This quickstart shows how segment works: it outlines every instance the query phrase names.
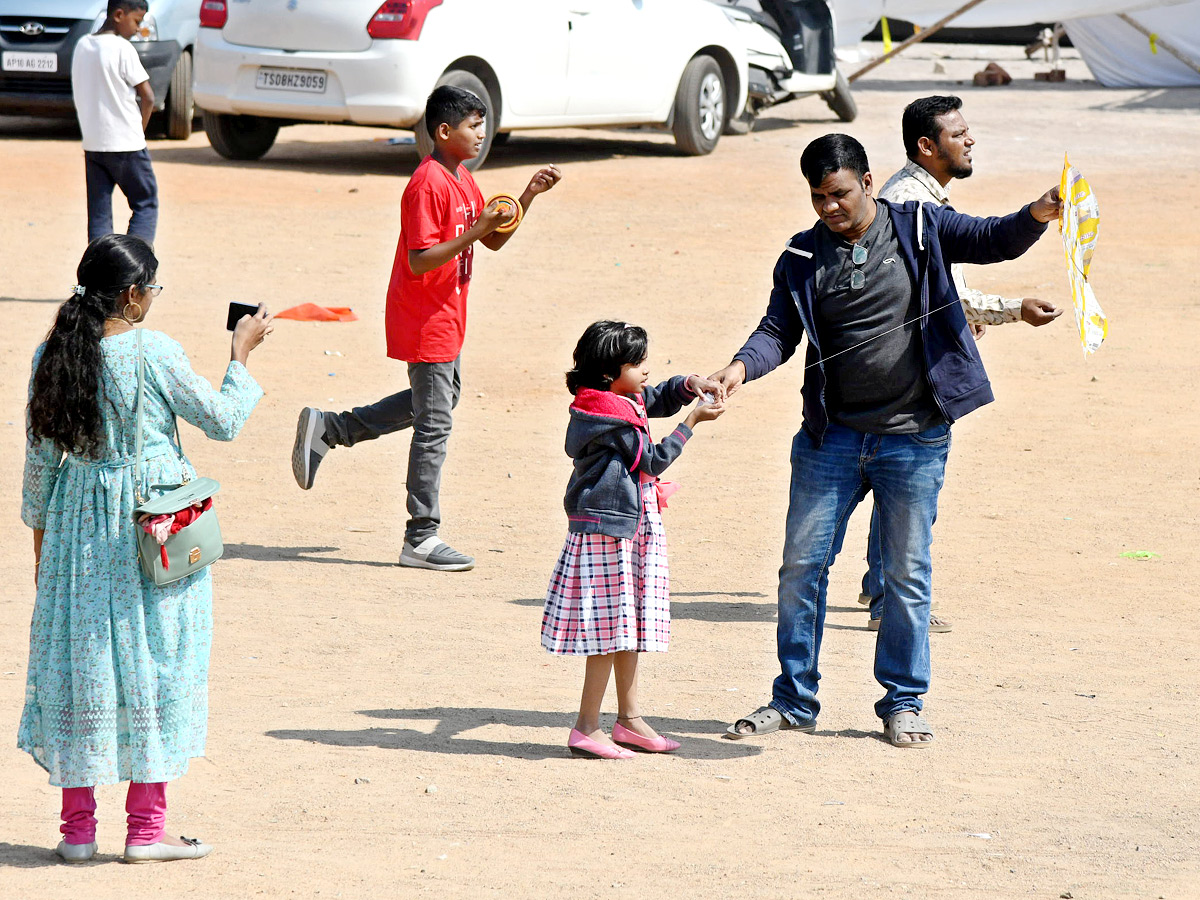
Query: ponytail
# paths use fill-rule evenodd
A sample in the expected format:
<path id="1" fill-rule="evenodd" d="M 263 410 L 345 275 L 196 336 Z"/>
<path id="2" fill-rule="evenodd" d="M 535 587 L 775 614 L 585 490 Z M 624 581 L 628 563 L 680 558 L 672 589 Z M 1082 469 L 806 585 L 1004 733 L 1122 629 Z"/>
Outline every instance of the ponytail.
<path id="1" fill-rule="evenodd" d="M 106 319 L 118 316 L 117 301 L 128 286 L 153 282 L 158 264 L 148 244 L 139 238 L 112 234 L 95 239 L 86 249 L 77 271 L 80 289 L 60 307 L 34 374 L 29 409 L 29 434 L 32 439 L 52 440 L 61 451 L 82 456 L 97 456 L 103 440 L 100 397 L 103 362 L 101 343 Z"/>

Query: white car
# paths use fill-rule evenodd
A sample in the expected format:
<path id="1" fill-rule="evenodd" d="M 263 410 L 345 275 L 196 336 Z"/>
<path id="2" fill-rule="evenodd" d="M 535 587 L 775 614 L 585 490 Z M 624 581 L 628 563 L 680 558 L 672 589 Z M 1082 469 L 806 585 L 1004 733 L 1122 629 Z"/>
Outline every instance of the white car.
<path id="1" fill-rule="evenodd" d="M 833 23 L 826 0 L 385 0 L 202 0 L 195 66 L 195 96 L 212 146 L 227 159 L 257 159 L 272 146 L 280 126 L 302 121 L 387 126 L 413 130 L 422 153 L 432 148 L 422 118 L 426 97 L 437 84 L 454 84 L 475 92 L 488 105 L 487 140 L 475 165 L 481 164 L 492 144 L 516 130 L 568 126 L 661 125 L 672 129 L 682 152 L 695 155 L 711 152 L 724 130 L 747 131 L 757 110 L 801 92 L 822 91 L 840 116 L 854 104 L 833 63 Z"/>

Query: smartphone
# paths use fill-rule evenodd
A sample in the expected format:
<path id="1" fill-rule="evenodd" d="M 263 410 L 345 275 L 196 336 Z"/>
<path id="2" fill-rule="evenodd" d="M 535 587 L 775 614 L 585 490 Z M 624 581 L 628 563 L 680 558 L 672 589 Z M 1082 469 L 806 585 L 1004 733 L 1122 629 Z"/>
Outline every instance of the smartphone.
<path id="1" fill-rule="evenodd" d="M 236 325 L 244 315 L 256 315 L 258 311 L 258 305 L 247 304 L 235 302 L 230 302 L 229 307 L 226 329 L 230 331 L 234 330 Z"/>

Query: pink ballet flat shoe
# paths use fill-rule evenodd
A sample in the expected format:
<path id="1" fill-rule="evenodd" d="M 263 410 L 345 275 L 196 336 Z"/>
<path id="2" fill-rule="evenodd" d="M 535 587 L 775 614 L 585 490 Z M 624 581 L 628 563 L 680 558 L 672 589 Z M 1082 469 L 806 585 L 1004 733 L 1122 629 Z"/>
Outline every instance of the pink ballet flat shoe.
<path id="1" fill-rule="evenodd" d="M 679 742 L 660 736 L 653 739 L 646 738 L 624 726 L 620 722 L 616 722 L 613 728 L 612 737 L 615 742 L 636 751 L 654 753 L 665 753 L 675 751 L 681 746 Z"/>
<path id="2" fill-rule="evenodd" d="M 576 729 L 572 729 L 568 741 L 568 747 L 572 755 L 591 758 L 620 759 L 632 758 L 634 754 L 629 750 L 595 741 Z"/>

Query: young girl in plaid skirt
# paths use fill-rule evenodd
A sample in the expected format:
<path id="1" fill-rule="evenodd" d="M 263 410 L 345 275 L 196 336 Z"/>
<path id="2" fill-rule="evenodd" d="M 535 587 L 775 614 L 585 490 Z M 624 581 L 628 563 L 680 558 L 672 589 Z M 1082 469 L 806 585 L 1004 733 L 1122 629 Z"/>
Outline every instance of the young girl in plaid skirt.
<path id="1" fill-rule="evenodd" d="M 638 653 L 667 650 L 670 630 L 669 583 L 665 543 L 660 510 L 674 487 L 657 478 L 679 455 L 697 423 L 716 419 L 724 412 L 722 385 L 696 376 L 676 376 L 656 386 L 648 386 L 647 335 L 643 328 L 620 322 L 602 321 L 590 325 L 577 344 L 566 385 L 573 395 L 565 449 L 575 462 L 564 499 L 570 530 L 553 572 L 545 601 L 541 643 L 552 654 L 587 656 L 580 712 L 567 744 L 574 755 L 611 759 L 633 757 L 633 751 L 670 752 L 680 744 L 660 735 L 641 717 L 637 694 Z M 671 416 L 700 395 L 707 395 L 667 437 L 655 445 L 650 438 L 647 417 Z M 600 707 L 612 670 L 616 677 L 618 716 L 611 738 L 600 728 Z"/>

